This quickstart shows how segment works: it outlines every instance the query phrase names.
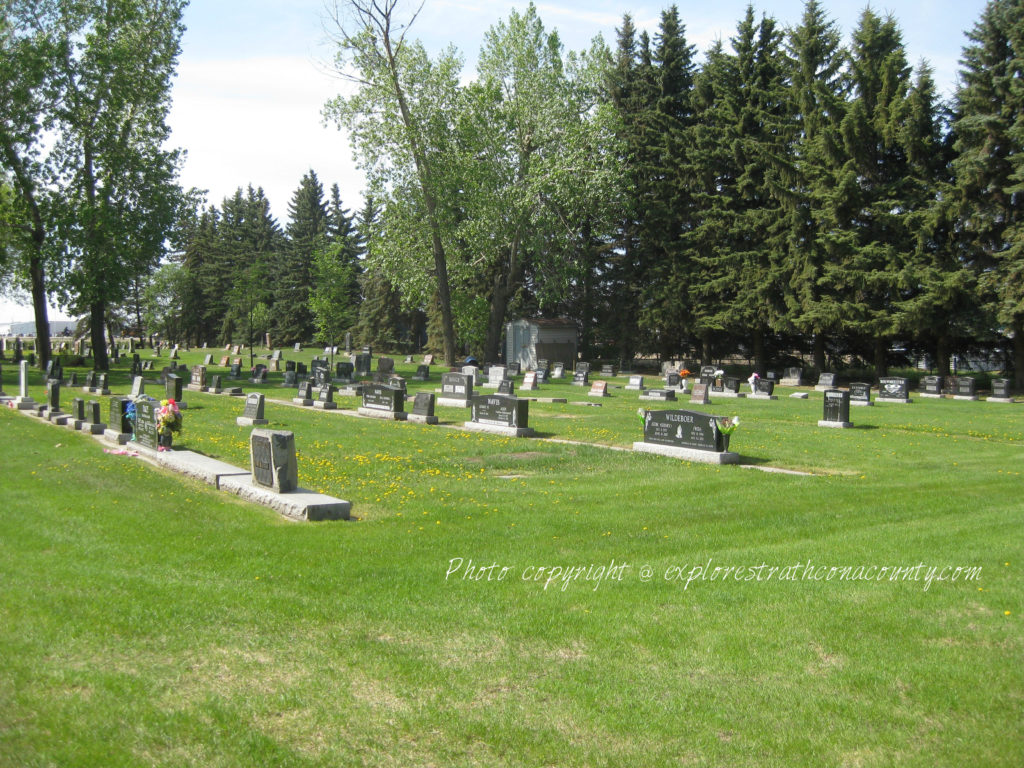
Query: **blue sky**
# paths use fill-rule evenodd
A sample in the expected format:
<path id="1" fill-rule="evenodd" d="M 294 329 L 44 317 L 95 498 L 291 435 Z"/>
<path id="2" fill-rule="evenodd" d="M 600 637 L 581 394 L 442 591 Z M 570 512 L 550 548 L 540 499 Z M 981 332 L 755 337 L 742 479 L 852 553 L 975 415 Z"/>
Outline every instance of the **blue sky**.
<path id="1" fill-rule="evenodd" d="M 224 197 L 249 184 L 263 187 L 282 226 L 286 222 L 288 203 L 302 176 L 312 167 L 326 188 L 338 182 L 343 200 L 354 210 L 361 204 L 362 178 L 354 165 L 346 136 L 333 127 L 322 125 L 321 106 L 344 87 L 327 65 L 332 55 L 323 20 L 324 0 L 192 0 L 184 18 L 186 23 L 171 114 L 172 144 L 189 151 L 181 183 L 207 190 L 209 203 L 219 205 Z M 946 94 L 952 93 L 965 32 L 975 25 L 985 6 L 984 0 L 893 0 L 871 5 L 877 14 L 892 14 L 901 27 L 911 65 L 927 59 L 935 71 L 936 82 Z M 555 0 L 535 3 L 545 26 L 557 29 L 567 50 L 583 50 L 598 33 L 612 46 L 624 13 L 630 13 L 638 27 L 655 33 L 661 12 L 669 3 L 608 0 Z M 527 2 L 492 2 L 488 0 L 427 0 L 411 32 L 433 52 L 453 43 L 466 57 L 466 74 L 471 76 L 485 30 Z M 677 2 L 688 41 L 702 53 L 716 38 L 728 41 L 746 10 L 747 0 Z M 774 0 L 753 5 L 757 14 L 773 15 L 784 27 L 799 24 L 804 0 Z M 822 4 L 847 40 L 866 4 L 822 0 Z M 31 319 L 31 308 L 0 300 L 0 323 Z"/>

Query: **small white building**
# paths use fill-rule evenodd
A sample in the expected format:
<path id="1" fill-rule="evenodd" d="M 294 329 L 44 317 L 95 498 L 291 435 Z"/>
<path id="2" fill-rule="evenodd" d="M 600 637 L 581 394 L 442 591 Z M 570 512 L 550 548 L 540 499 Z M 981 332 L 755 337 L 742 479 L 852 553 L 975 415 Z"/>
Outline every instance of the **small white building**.
<path id="1" fill-rule="evenodd" d="M 577 355 L 577 329 L 575 323 L 566 319 L 521 319 L 506 324 L 505 333 L 505 349 L 506 363 L 518 362 L 523 370 L 536 370 L 539 359 L 546 360 L 550 363 L 561 362 L 565 364 L 567 370 L 573 370 Z"/>

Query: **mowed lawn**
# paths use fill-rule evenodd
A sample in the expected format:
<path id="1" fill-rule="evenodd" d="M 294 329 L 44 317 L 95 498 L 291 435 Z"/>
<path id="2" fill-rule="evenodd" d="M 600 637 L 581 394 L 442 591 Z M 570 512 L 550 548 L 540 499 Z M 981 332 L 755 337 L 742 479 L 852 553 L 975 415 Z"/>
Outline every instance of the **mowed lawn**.
<path id="1" fill-rule="evenodd" d="M 357 521 L 300 524 L 126 456 L 91 438 L 0 408 L 0 766 L 1019 766 L 1024 764 L 1024 405 L 924 400 L 852 410 L 853 430 L 820 429 L 821 395 L 767 402 L 717 400 L 699 409 L 742 419 L 731 445 L 753 467 L 715 467 L 623 451 L 641 436 L 636 407 L 671 407 L 638 401 L 622 376 L 598 408 L 568 383 L 548 384 L 536 395 L 568 397 L 567 404 L 531 403 L 530 420 L 543 439 L 509 439 L 460 431 L 467 412 L 439 407 L 440 427 L 373 421 L 267 401 L 270 427 L 295 432 L 301 485 L 349 499 Z M 185 429 L 174 445 L 247 466 L 248 430 L 234 425 L 244 403 L 236 398 L 186 393 Z M 288 402 L 293 395 L 274 373 L 266 387 L 242 386 Z M 124 371 L 111 377 L 114 392 L 129 391 Z M 33 374 L 32 395 L 42 401 L 41 381 Z"/>

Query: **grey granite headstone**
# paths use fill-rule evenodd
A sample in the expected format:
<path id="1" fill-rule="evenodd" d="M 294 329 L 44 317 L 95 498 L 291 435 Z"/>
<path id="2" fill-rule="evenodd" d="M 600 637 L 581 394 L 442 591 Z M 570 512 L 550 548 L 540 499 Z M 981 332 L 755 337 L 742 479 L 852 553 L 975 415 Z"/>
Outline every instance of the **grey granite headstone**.
<path id="1" fill-rule="evenodd" d="M 265 396 L 261 393 L 250 393 L 246 398 L 245 406 L 242 416 L 236 417 L 236 423 L 240 426 L 261 426 L 268 423 L 264 415 L 265 407 Z"/>
<path id="2" fill-rule="evenodd" d="M 135 440 L 139 445 L 156 451 L 159 443 L 157 428 L 157 410 L 159 406 L 154 400 L 143 399 L 136 402 L 136 411 Z"/>
<path id="3" fill-rule="evenodd" d="M 437 424 L 438 420 L 434 412 L 435 408 L 435 393 L 421 392 L 416 394 L 413 403 L 413 411 L 406 417 L 410 421 L 429 424 Z"/>
<path id="4" fill-rule="evenodd" d="M 294 436 L 293 432 L 274 430 L 254 429 L 250 437 L 250 454 L 252 470 L 252 480 L 255 485 L 281 493 L 293 491 L 298 487 L 297 464 Z"/>

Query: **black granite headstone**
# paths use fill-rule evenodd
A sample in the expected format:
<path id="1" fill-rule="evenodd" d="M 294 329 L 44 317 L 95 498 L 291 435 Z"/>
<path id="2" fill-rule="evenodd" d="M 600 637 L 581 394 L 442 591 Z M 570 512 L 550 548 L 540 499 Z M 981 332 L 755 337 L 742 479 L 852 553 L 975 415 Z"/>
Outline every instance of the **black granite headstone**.
<path id="1" fill-rule="evenodd" d="M 405 394 L 400 390 L 382 384 L 370 383 L 363 387 L 362 398 L 362 407 L 367 409 L 397 413 L 404 413 Z"/>
<path id="2" fill-rule="evenodd" d="M 850 420 L 849 414 L 850 410 L 850 396 L 848 392 L 834 389 L 824 391 L 823 404 L 823 421 L 842 423 L 848 423 Z"/>
<path id="3" fill-rule="evenodd" d="M 645 412 L 644 429 L 644 442 L 676 447 L 718 452 L 724 451 L 724 438 L 717 425 L 718 416 L 687 410 L 653 410 Z"/>
<path id="4" fill-rule="evenodd" d="M 472 398 L 472 421 L 479 424 L 524 429 L 528 428 L 528 414 L 529 400 L 499 395 L 485 395 Z"/>
<path id="5" fill-rule="evenodd" d="M 420 392 L 416 394 L 413 404 L 413 414 L 418 416 L 433 417 L 435 408 L 435 393 Z"/>
<path id="6" fill-rule="evenodd" d="M 906 378 L 892 377 L 884 377 L 879 380 L 879 397 L 891 399 L 907 399 L 908 395 L 908 381 Z"/>
<path id="7" fill-rule="evenodd" d="M 849 387 L 850 402 L 870 402 L 871 390 L 871 384 L 862 382 L 852 382 Z"/>

